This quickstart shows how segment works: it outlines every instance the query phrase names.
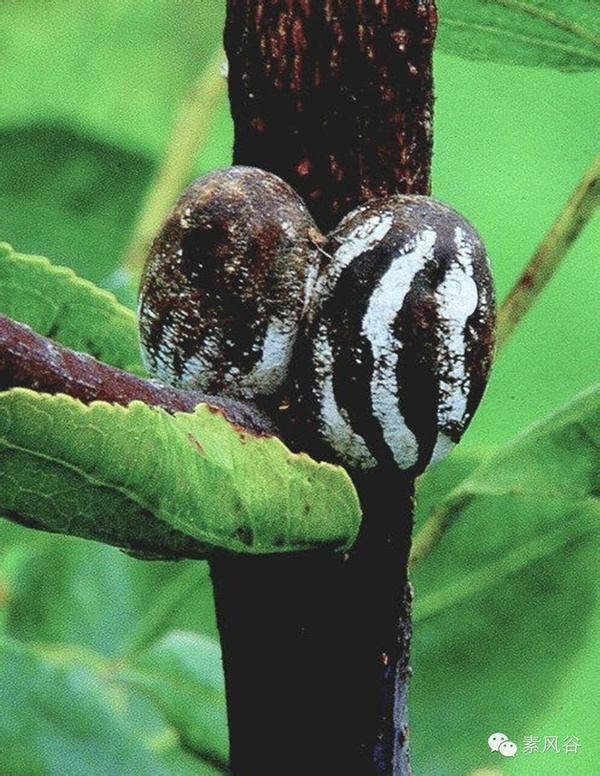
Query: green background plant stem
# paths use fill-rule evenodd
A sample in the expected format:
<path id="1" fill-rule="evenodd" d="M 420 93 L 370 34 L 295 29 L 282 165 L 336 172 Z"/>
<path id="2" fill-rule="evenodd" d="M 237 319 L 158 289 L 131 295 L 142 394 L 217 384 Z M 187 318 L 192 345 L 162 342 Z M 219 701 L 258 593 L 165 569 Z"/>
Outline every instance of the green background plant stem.
<path id="1" fill-rule="evenodd" d="M 221 40 L 225 2 L 216 0 L 146 0 L 142 3 L 5 0 L 0 6 L 0 90 L 3 96 L 0 123 L 0 234 L 21 252 L 43 254 L 97 282 L 111 274 L 121 259 L 183 98 Z M 500 723 L 519 745 L 524 735 L 578 735 L 583 746 L 575 756 L 519 755 L 501 766 L 508 775 L 587 776 L 598 771 L 597 716 L 590 700 L 600 696 L 597 547 L 576 530 L 582 510 L 546 503 L 536 509 L 526 500 L 508 496 L 471 507 L 415 569 L 415 619 L 419 624 L 413 637 L 412 748 L 415 772 L 453 776 L 500 768 L 498 755 L 487 750 L 487 737 Z M 173 603 L 158 640 L 187 631 L 180 643 L 176 677 L 162 689 L 173 688 L 171 709 L 110 675 L 72 661 L 57 670 L 52 658 L 58 648 L 87 650 L 106 660 L 115 659 L 134 632 L 161 626 L 144 623 L 160 607 L 159 592 L 186 570 L 181 564 L 138 562 L 105 545 L 35 532 L 4 521 L 0 525 L 0 630 L 12 647 L 1 652 L 0 729 L 2 767 L 6 772 L 117 773 L 121 770 L 214 776 L 217 772 L 189 754 L 208 740 L 223 740 L 224 720 L 212 718 L 203 687 L 181 704 L 181 688 L 196 686 L 187 671 L 202 665 L 220 669 L 215 644 L 201 661 L 203 641 L 216 635 L 209 585 L 199 584 L 196 594 Z M 472 219 L 489 248 L 499 299 L 504 298 L 596 152 L 598 72 L 565 73 L 545 66 L 571 64 L 578 38 L 550 38 L 536 48 L 531 35 L 515 37 L 516 23 L 497 39 L 497 62 L 483 61 L 495 25 L 442 28 L 437 41 L 433 194 Z M 598 211 L 503 350 L 482 405 L 460 448 L 423 478 L 418 497 L 418 525 L 482 461 L 481 444 L 499 446 L 597 380 L 600 357 L 597 253 Z M 495 586 L 433 613 L 429 603 L 489 562 L 491 566 L 537 532 L 542 537 L 553 516 L 571 538 L 555 553 L 500 576 Z M 190 177 L 230 162 L 232 128 L 224 95 Z M 493 14 L 500 25 L 502 9 L 496 4 L 466 0 L 438 0 L 441 17 L 459 19 L 469 7 Z M 588 0 L 547 0 L 571 18 Z M 49 644 L 47 660 L 28 660 L 29 645 Z M 465 38 L 480 57 L 476 63 L 452 55 L 465 53 Z M 193 736 L 193 721 L 213 724 L 201 738 Z M 516 63 L 525 37 L 528 69 Z M 598 62 L 597 49 L 587 48 L 584 63 Z M 90 701 L 100 699 L 98 713 L 90 714 Z M 190 650 L 189 641 L 198 637 L 198 651 Z"/>
<path id="2" fill-rule="evenodd" d="M 600 203 L 600 153 L 592 162 L 525 268 L 523 273 L 502 304 L 498 314 L 497 343 L 498 350 L 504 347 L 519 324 L 555 273 L 560 263 L 591 218 Z"/>
<path id="3" fill-rule="evenodd" d="M 188 183 L 199 153 L 205 144 L 217 111 L 217 107 L 225 92 L 226 80 L 221 69 L 225 59 L 222 47 L 218 46 L 199 77 L 186 94 L 181 104 L 160 164 L 151 182 L 136 223 L 122 265 L 126 273 L 137 279 L 152 241 L 162 222 L 182 190 Z"/>

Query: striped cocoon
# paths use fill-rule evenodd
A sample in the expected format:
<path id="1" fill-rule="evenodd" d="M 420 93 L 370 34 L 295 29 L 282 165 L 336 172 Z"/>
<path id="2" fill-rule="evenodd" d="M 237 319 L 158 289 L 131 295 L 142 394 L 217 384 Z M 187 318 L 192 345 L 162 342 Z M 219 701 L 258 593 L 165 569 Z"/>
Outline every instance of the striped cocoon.
<path id="1" fill-rule="evenodd" d="M 482 397 L 492 360 L 495 312 L 493 287 L 487 255 L 480 236 L 464 218 L 449 207 L 425 196 L 399 196 L 370 201 L 349 214 L 329 236 L 321 252 L 321 270 L 312 285 L 307 313 L 295 361 L 295 378 L 302 445 L 315 455 L 358 469 L 391 466 L 415 475 L 448 452 L 464 433 Z"/>

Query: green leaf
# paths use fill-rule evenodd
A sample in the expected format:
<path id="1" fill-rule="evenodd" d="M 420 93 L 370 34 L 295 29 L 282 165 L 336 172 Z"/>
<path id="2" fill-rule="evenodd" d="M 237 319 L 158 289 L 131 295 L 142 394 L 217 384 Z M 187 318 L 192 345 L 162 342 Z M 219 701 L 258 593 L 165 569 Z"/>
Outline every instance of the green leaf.
<path id="1" fill-rule="evenodd" d="M 549 731 L 565 731 L 567 735 L 577 735 L 583 746 L 572 761 L 569 755 L 568 772 L 570 776 L 587 776 L 596 772 L 600 758 L 600 741 L 597 734 L 597 722 L 600 709 L 600 674 L 598 667 L 600 636 L 600 609 L 595 612 L 594 621 L 586 639 L 586 646 L 581 655 L 570 668 L 566 676 L 560 678 L 560 685 L 549 711 L 536 719 L 527 734 L 540 735 L 542 743 Z M 544 761 L 544 776 L 564 776 L 565 772 L 564 750 L 559 757 Z M 530 776 L 532 763 L 529 757 L 524 757 L 515 762 L 510 771 L 511 776 Z M 562 745 L 564 736 L 558 742 Z M 578 731 L 573 734 L 568 731 Z"/>
<path id="2" fill-rule="evenodd" d="M 552 499 L 584 505 L 596 510 L 600 505 L 600 459 L 598 455 L 600 448 L 600 384 L 586 391 L 548 418 L 534 425 L 515 441 L 507 445 L 461 484 L 451 496 L 451 500 L 460 500 L 463 496 L 492 495 L 513 495 Z"/>
<path id="3" fill-rule="evenodd" d="M 118 679 L 143 691 L 152 698 L 168 720 L 177 729 L 186 748 L 200 753 L 225 766 L 228 758 L 228 740 L 224 683 L 219 644 L 212 639 L 198 634 L 174 631 L 148 651 L 137 656 L 116 675 Z"/>
<path id="4" fill-rule="evenodd" d="M 139 152 L 128 151 L 100 140 L 93 134 L 86 134 L 83 126 L 69 127 L 53 125 L 50 116 L 43 123 L 21 126 L 12 125 L 0 130 L 0 168 L 2 172 L 2 185 L 0 189 L 0 238 L 17 246 L 24 253 L 42 252 L 54 262 L 72 267 L 79 275 L 99 284 L 111 273 L 124 250 L 155 161 Z M 29 100 L 35 96 L 23 85 L 33 83 L 22 72 L 20 89 L 29 92 Z M 61 91 L 66 94 L 75 85 L 64 83 Z M 35 113 L 36 105 L 30 104 L 30 109 Z"/>
<path id="5" fill-rule="evenodd" d="M 121 646 L 121 655 L 129 656 L 149 647 L 153 643 L 172 630 L 191 630 L 199 631 L 214 639 L 218 637 L 212 585 L 207 564 L 195 560 L 166 564 L 161 564 L 161 575 L 154 574 L 157 564 L 144 564 L 134 563 L 133 568 L 129 568 L 129 576 L 135 578 L 137 595 L 143 603 L 139 607 L 139 616 L 134 628 L 130 631 Z M 145 578 L 140 578 L 140 567 L 146 570 Z"/>
<path id="6" fill-rule="evenodd" d="M 119 697 L 90 672 L 78 665 L 56 665 L 30 650 L 10 641 L 0 641 L 0 749 L 3 772 L 17 774 L 60 774 L 78 776 L 82 774 L 166 774 L 159 760 L 131 729 L 121 714 Z"/>
<path id="7" fill-rule="evenodd" d="M 32 544 L 17 547 L 20 561 L 17 574 L 10 572 L 11 561 L 16 551 L 5 551 L 0 559 L 0 579 L 5 583 L 8 605 L 6 613 L 6 631 L 11 637 L 30 642 L 61 643 L 93 649 L 99 654 L 110 656 L 117 653 L 120 645 L 139 615 L 140 602 L 132 582 L 125 556 L 111 548 L 99 544 L 38 534 Z"/>
<path id="8" fill-rule="evenodd" d="M 599 497 L 600 493 L 600 388 L 593 388 L 498 452 L 459 483 L 434 511 L 435 542 L 429 555 L 421 560 L 413 576 L 416 591 L 412 697 L 414 767 L 426 773 L 458 774 L 498 765 L 484 745 L 491 733 L 499 729 L 516 741 L 536 730 L 536 723 L 552 704 L 573 664 L 588 647 L 591 627 L 597 615 Z"/>
<path id="9" fill-rule="evenodd" d="M 201 404 L 194 414 L 177 413 L 173 416 L 135 401 L 126 408 L 95 401 L 89 406 L 64 395 L 51 396 L 17 388 L 0 395 L 0 512 L 15 520 L 53 532 L 67 533 L 116 545 L 146 554 L 170 557 L 197 557 L 215 548 L 248 553 L 286 552 L 319 547 L 346 548 L 356 537 L 360 519 L 358 498 L 348 475 L 342 468 L 314 461 L 304 454 L 294 455 L 275 437 L 255 437 L 232 426 L 222 415 Z"/>
<path id="10" fill-rule="evenodd" d="M 547 67 L 568 71 L 580 71 L 600 67 L 600 16 L 596 0 L 483 0 L 438 0 L 440 24 L 436 43 L 440 50 L 467 58 L 488 60 L 512 64 Z"/>
<path id="11" fill-rule="evenodd" d="M 49 5 L 30 0 L 0 4 L 0 27 L 3 31 L 0 76 L 0 91 L 3 97 L 3 121 L 13 126 L 25 122 L 35 124 L 52 117 L 59 123 L 84 126 L 91 135 L 134 150 L 154 154 L 162 148 L 167 138 L 174 111 L 192 80 L 200 73 L 218 38 L 223 32 L 224 3 L 193 0 L 146 0 L 142 3 L 124 3 L 120 0 L 106 0 L 76 6 L 68 0 L 55 0 Z"/>
<path id="12" fill-rule="evenodd" d="M 428 468 L 424 473 L 417 478 L 416 485 L 415 510 L 415 533 L 424 524 L 431 513 L 449 493 L 470 475 L 472 471 L 490 457 L 495 448 L 491 446 L 467 446 L 463 448 L 460 444 L 447 456 Z"/>
<path id="13" fill-rule="evenodd" d="M 40 334 L 47 336 L 75 350 L 88 353 L 102 361 L 138 374 L 145 374 L 141 363 L 137 323 L 134 313 L 118 303 L 113 295 L 76 276 L 71 269 L 53 265 L 45 258 L 17 253 L 7 243 L 0 243 L 0 313 L 27 324 Z"/>
<path id="14" fill-rule="evenodd" d="M 119 727 L 125 725 L 157 755 L 167 774 L 214 774 L 222 770 L 197 759 L 209 755 L 180 746 L 182 734 L 164 715 L 149 692 L 124 678 L 117 678 L 116 672 L 127 672 L 139 658 L 138 649 L 145 647 L 152 653 L 152 645 L 174 629 L 195 629 L 216 636 L 211 586 L 206 562 L 196 561 L 145 564 L 128 557 L 114 548 L 72 537 L 62 537 L 36 533 L 21 526 L 4 521 L 0 525 L 0 610 L 8 636 L 35 644 L 35 652 L 42 660 L 94 674 L 99 683 L 107 684 L 111 697 L 118 698 Z M 36 696 L 23 699 L 17 686 L 0 688 L 24 724 L 39 713 Z M 30 751 L 27 737 L 20 740 L 21 754 L 15 749 L 15 757 L 27 763 Z M 7 748 L 6 732 L 0 727 L 0 754 Z M 64 722 L 55 714 L 58 731 L 56 738 L 62 741 Z M 225 732 L 220 727 L 214 733 L 222 738 Z M 221 671 L 218 656 L 213 670 Z M 214 751 L 214 744 L 207 741 L 207 750 Z M 39 643 L 47 645 L 40 654 Z M 38 735 L 37 723 L 31 729 Z"/>
<path id="15" fill-rule="evenodd" d="M 133 559 L 113 547 L 72 537 L 42 534 L 7 521 L 0 521 L 0 621 L 7 636 L 26 642 L 66 644 L 93 651 L 103 657 L 120 659 L 148 647 L 174 629 L 200 630 L 213 638 L 217 636 L 212 591 L 207 564 L 199 560 L 146 564 Z"/>

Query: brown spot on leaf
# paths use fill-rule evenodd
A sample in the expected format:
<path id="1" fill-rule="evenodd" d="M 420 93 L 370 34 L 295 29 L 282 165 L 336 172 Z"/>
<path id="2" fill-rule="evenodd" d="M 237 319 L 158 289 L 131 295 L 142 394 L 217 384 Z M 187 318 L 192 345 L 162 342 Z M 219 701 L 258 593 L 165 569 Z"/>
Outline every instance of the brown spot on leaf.
<path id="1" fill-rule="evenodd" d="M 241 526 L 235 530 L 233 534 L 233 538 L 236 539 L 246 546 L 250 546 L 252 543 L 252 535 L 250 531 Z"/>
<path id="2" fill-rule="evenodd" d="M 205 451 L 203 447 L 200 443 L 192 433 L 187 433 L 187 437 L 199 454 L 204 455 Z"/>

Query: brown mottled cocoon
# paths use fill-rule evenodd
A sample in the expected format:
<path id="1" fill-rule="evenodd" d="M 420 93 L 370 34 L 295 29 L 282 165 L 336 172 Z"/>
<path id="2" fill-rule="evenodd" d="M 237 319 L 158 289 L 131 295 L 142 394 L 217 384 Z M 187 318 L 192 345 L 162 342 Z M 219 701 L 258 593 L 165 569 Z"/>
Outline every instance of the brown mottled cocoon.
<path id="1" fill-rule="evenodd" d="M 275 175 L 251 167 L 234 167 L 207 173 L 192 184 L 180 198 L 154 242 L 146 264 L 141 285 L 139 311 L 142 347 L 149 373 L 172 385 L 242 398 L 271 395 L 283 384 L 305 301 L 306 284 L 316 256 L 315 240 L 320 238 L 312 218 L 295 192 Z"/>

